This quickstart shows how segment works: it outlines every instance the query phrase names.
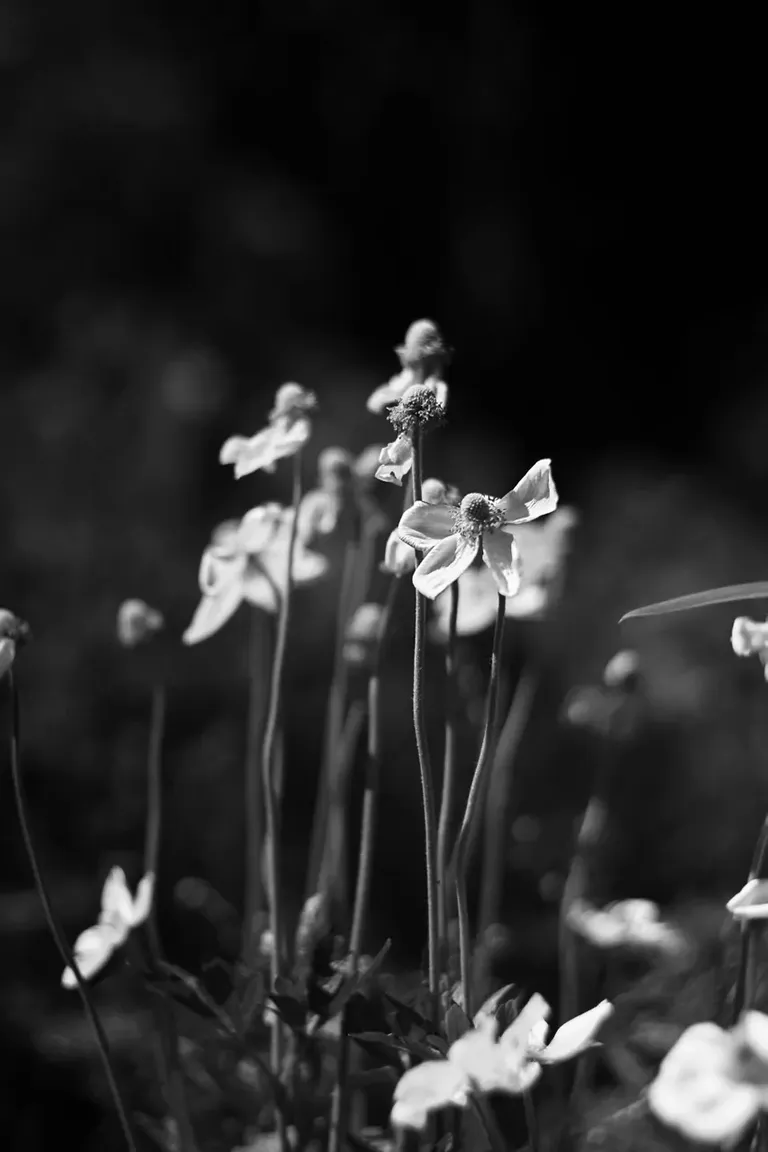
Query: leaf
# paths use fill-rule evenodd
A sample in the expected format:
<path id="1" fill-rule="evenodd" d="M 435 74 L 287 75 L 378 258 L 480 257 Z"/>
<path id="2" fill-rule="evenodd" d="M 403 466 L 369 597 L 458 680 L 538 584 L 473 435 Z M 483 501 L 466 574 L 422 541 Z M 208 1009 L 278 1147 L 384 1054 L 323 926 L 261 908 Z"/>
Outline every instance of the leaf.
<path id="1" fill-rule="evenodd" d="M 270 993 L 268 999 L 273 1005 L 284 1022 L 294 1031 L 302 1030 L 306 1023 L 306 1011 L 305 1006 L 292 997 L 274 993 Z"/>
<path id="2" fill-rule="evenodd" d="M 384 992 L 383 997 L 392 1007 L 395 1011 L 387 1013 L 391 1023 L 395 1023 L 394 1033 L 400 1036 L 408 1036 L 415 1030 L 424 1037 L 432 1026 L 428 1020 L 413 1008 L 394 997 L 389 992 Z"/>
<path id="3" fill-rule="evenodd" d="M 403 1062 L 399 1054 L 402 1049 L 394 1044 L 390 1036 L 382 1033 L 371 1032 L 367 1033 L 352 1034 L 349 1038 L 354 1040 L 362 1050 L 375 1059 L 382 1060 L 391 1067 L 397 1070 L 400 1075 L 403 1071 Z"/>
<path id="4" fill-rule="evenodd" d="M 455 1043 L 459 1038 L 472 1029 L 472 1023 L 462 1008 L 457 1003 L 452 1003 L 446 1012 L 444 1022 L 444 1029 L 446 1038 L 449 1045 Z"/>
<path id="5" fill-rule="evenodd" d="M 391 946 L 391 940 L 388 939 L 373 959 L 365 971 L 354 974 L 345 981 L 328 1005 L 327 1011 L 329 1019 L 340 1012 L 353 993 L 364 987 L 372 978 L 381 966 Z"/>
<path id="6" fill-rule="evenodd" d="M 498 990 L 487 998 L 475 1016 L 475 1021 L 483 1017 L 495 1018 L 501 1024 L 500 1011 L 509 1001 L 516 999 L 519 994 L 519 987 L 514 983 L 509 983 Z"/>
<path id="7" fill-rule="evenodd" d="M 723 603 L 728 603 L 758 599 L 768 599 L 768 580 L 750 583 L 731 585 L 699 592 L 658 602 L 631 610 L 622 616 L 619 624 L 631 618 L 655 616 Z"/>

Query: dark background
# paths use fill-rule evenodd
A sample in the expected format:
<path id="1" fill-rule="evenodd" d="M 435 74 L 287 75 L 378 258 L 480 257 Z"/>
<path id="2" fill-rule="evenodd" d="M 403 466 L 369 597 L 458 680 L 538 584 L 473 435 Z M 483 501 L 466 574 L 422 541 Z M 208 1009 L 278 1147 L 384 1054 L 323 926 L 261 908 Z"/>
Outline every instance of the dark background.
<path id="1" fill-rule="evenodd" d="M 216 458 L 224 437 L 259 428 L 278 384 L 292 378 L 318 391 L 322 408 L 309 454 L 338 441 L 355 451 L 389 437 L 386 422 L 365 412 L 365 397 L 398 367 L 392 349 L 417 316 L 434 316 L 454 349 L 449 426 L 429 444 L 428 469 L 467 490 L 505 492 L 537 457 L 551 455 L 562 498 L 583 513 L 562 610 L 547 630 L 525 631 L 509 656 L 511 684 L 525 652 L 544 662 L 546 685 L 521 765 L 521 805 L 551 816 L 551 844 L 524 864 L 534 912 L 541 877 L 564 870 L 562 833 L 589 791 L 593 752 L 553 723 L 569 689 L 594 679 L 619 645 L 636 644 L 647 666 L 653 737 L 623 776 L 616 892 L 670 899 L 690 891 L 718 896 L 739 881 L 763 807 L 761 671 L 729 653 L 731 609 L 617 629 L 620 613 L 643 600 L 766 575 L 766 346 L 764 125 L 766 109 L 762 41 L 754 26 L 679 12 L 594 7 L 564 12 L 489 0 L 453 5 L 342 2 L 180 3 L 2 0 L 0 21 L 0 602 L 30 620 L 36 639 L 19 663 L 29 793 L 39 840 L 72 933 L 88 923 L 109 864 L 140 867 L 147 690 L 156 669 L 117 650 L 113 616 L 123 597 L 141 595 L 166 612 L 169 636 L 158 660 L 172 691 L 167 746 L 168 814 L 161 898 L 170 945 L 191 965 L 209 945 L 171 905 L 175 879 L 201 873 L 239 903 L 240 772 L 245 659 L 242 631 L 233 626 L 192 652 L 176 643 L 197 602 L 196 567 L 213 525 L 264 499 L 289 497 L 285 473 L 235 483 Z M 2 925 L 8 1017 L 27 1046 L 44 1016 L 72 1004 L 58 989 L 58 962 L 35 911 L 5 770 L 0 781 Z M 419 816 L 409 740 L 407 690 L 388 705 L 403 729 L 387 812 L 414 832 L 382 852 L 375 937 L 402 932 L 401 960 L 415 963 L 420 945 Z M 305 644 L 288 677 L 294 783 L 305 781 L 321 723 L 332 589 L 297 609 Z M 305 788 L 295 789 L 288 867 L 312 817 Z M 472 651 L 484 669 L 484 639 Z"/>

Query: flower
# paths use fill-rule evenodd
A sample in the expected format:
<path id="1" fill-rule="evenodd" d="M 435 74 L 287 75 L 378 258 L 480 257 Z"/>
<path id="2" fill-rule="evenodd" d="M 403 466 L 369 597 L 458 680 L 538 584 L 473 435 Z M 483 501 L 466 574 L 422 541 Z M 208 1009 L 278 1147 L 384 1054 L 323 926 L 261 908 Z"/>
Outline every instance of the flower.
<path id="1" fill-rule="evenodd" d="M 140 599 L 128 599 L 122 603 L 118 611 L 117 620 L 117 632 L 120 643 L 126 647 L 133 647 L 149 639 L 164 627 L 163 615 Z"/>
<path id="2" fill-rule="evenodd" d="M 154 873 L 147 873 L 139 883 L 135 897 L 131 896 L 127 886 L 125 874 L 122 868 L 114 866 L 108 875 L 103 888 L 101 900 L 101 910 L 97 925 L 87 929 L 77 938 L 73 949 L 75 962 L 82 979 L 88 980 L 100 971 L 107 963 L 115 951 L 124 944 L 132 930 L 146 920 L 151 909 L 154 887 Z M 77 986 L 77 981 L 73 969 L 67 966 L 62 976 L 61 985 L 69 990 Z"/>
<path id="3" fill-rule="evenodd" d="M 331 447 L 322 451 L 318 458 L 318 485 L 305 494 L 301 502 L 299 514 L 299 533 L 304 543 L 312 547 L 329 538 L 340 535 L 349 539 L 355 535 L 358 512 L 354 489 L 354 458 L 343 448 Z"/>
<path id="4" fill-rule="evenodd" d="M 499 500 L 477 493 L 472 493 L 464 497 L 458 509 L 417 501 L 403 513 L 397 530 L 403 542 L 428 552 L 414 573 L 412 581 L 419 592 L 433 600 L 469 568 L 479 553 L 491 572 L 499 594 L 507 597 L 516 595 L 520 587 L 522 562 L 515 538 L 517 526 L 554 511 L 559 500 L 550 470 L 550 460 L 544 459 L 535 464 L 513 490 Z"/>
<path id="5" fill-rule="evenodd" d="M 653 902 L 643 899 L 629 899 L 609 904 L 602 908 L 597 908 L 579 897 L 571 903 L 567 913 L 568 926 L 598 948 L 607 949 L 623 947 L 654 951 L 674 955 L 684 952 L 687 947 L 686 937 L 679 929 L 661 920 L 658 906 Z"/>
<path id="6" fill-rule="evenodd" d="M 380 566 L 381 571 L 398 577 L 414 571 L 416 567 L 416 559 L 414 548 L 403 541 L 396 530 L 392 530 L 386 544 L 384 559 Z M 458 493 L 456 489 L 450 488 L 436 478 L 427 478 L 422 485 L 422 495 L 424 502 L 436 505 L 449 505 L 453 507 L 458 503 Z"/>
<path id="7" fill-rule="evenodd" d="M 311 432 L 311 421 L 308 415 L 318 406 L 315 394 L 294 383 L 287 383 L 278 389 L 267 427 L 249 438 L 238 435 L 228 438 L 222 446 L 219 456 L 220 463 L 234 465 L 235 478 L 239 479 L 257 470 L 274 471 L 277 460 L 293 455 L 308 442 Z"/>
<path id="8" fill-rule="evenodd" d="M 744 657 L 757 653 L 762 663 L 766 680 L 768 680 L 768 620 L 761 623 L 746 617 L 739 617 L 734 620 L 731 635 L 731 643 L 733 650 L 737 656 Z"/>
<path id="9" fill-rule="evenodd" d="M 396 439 L 381 449 L 379 459 L 380 465 L 375 474 L 376 478 L 385 482 L 401 485 L 404 476 L 412 469 L 412 441 L 409 433 L 400 433 Z"/>
<path id="10" fill-rule="evenodd" d="M 448 394 L 447 384 L 441 379 L 440 374 L 450 359 L 450 351 L 444 342 L 438 327 L 432 320 L 423 319 L 412 323 L 406 334 L 404 344 L 395 348 L 401 363 L 401 372 L 391 378 L 388 382 L 374 390 L 367 402 L 368 411 L 378 414 L 388 406 L 398 403 L 412 385 L 427 385 L 435 394 L 438 402 L 443 409 L 447 408 Z"/>
<path id="11" fill-rule="evenodd" d="M 29 625 L 7 609 L 0 609 L 0 679 L 12 667 L 18 647 L 29 641 L 30 635 Z"/>
<path id="12" fill-rule="evenodd" d="M 184 643 L 193 644 L 209 638 L 229 620 L 244 600 L 271 613 L 276 611 L 281 588 L 285 577 L 294 510 L 270 503 L 252 508 L 240 522 L 226 522 L 217 529 L 201 560 L 199 578 L 202 598 L 190 624 L 183 636 Z M 307 548 L 297 534 L 293 556 L 292 579 L 297 585 L 312 582 L 325 573 L 328 563 L 325 558 Z"/>
<path id="13" fill-rule="evenodd" d="M 743 888 L 727 902 L 726 908 L 737 920 L 768 919 L 768 880 L 754 878 L 749 880 Z"/>
<path id="14" fill-rule="evenodd" d="M 544 523 L 519 526 L 514 533 L 524 559 L 519 592 L 514 596 L 506 599 L 505 613 L 508 618 L 523 619 L 541 619 L 550 605 L 565 561 L 571 529 L 577 522 L 576 512 L 568 507 L 558 508 Z M 477 634 L 492 626 L 496 615 L 498 594 L 497 586 L 489 568 L 475 564 L 458 578 L 460 593 L 457 620 L 457 634 L 465 636 Z M 447 591 L 436 598 L 432 632 L 434 640 L 443 641 L 447 638 L 451 608 Z"/>
<path id="15" fill-rule="evenodd" d="M 768 1016 L 752 1011 L 746 1013 L 732 1031 L 726 1031 L 711 1022 L 698 1023 L 688 1028 L 663 1060 L 656 1078 L 648 1090 L 648 1103 L 653 1113 L 664 1123 L 696 1142 L 732 1147 L 768 1103 Z"/>
<path id="16" fill-rule="evenodd" d="M 498 1091 L 517 1095 L 529 1089 L 541 1075 L 541 1065 L 563 1062 L 579 1054 L 594 1043 L 597 1032 L 614 1008 L 606 1001 L 563 1025 L 549 1044 L 545 1043 L 549 1006 L 541 995 L 534 994 L 509 1027 L 497 1038 L 498 1025 L 495 1018 L 481 1011 L 475 1018 L 473 1027 L 451 1045 L 445 1059 L 428 1061 L 405 1072 L 395 1089 L 391 1120 L 394 1125 L 418 1129 L 425 1127 L 428 1113 L 451 1104 L 465 1108 L 473 1092 L 487 1093 Z"/>
<path id="17" fill-rule="evenodd" d="M 380 386 L 372 393 L 367 402 L 368 411 L 378 415 L 386 408 L 398 403 L 412 386 L 423 384 L 433 392 L 438 402 L 443 409 L 447 408 L 448 398 L 448 387 L 445 381 L 434 376 L 421 379 L 418 372 L 411 368 L 404 368 L 401 372 L 394 376 L 385 384 Z"/>

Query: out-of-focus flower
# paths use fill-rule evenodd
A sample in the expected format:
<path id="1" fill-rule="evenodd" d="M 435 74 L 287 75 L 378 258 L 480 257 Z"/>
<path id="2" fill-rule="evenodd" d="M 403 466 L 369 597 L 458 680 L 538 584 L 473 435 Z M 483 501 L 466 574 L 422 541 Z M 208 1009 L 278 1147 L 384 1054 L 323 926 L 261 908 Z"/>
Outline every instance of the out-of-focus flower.
<path id="1" fill-rule="evenodd" d="M 367 402 L 368 411 L 379 413 L 389 406 L 398 403 L 412 385 L 425 385 L 433 391 L 441 407 L 447 408 L 448 388 L 440 375 L 450 359 L 450 351 L 444 342 L 438 327 L 432 320 L 424 319 L 415 322 L 409 327 L 404 343 L 396 349 L 401 365 L 401 372 L 394 376 L 385 384 L 374 390 Z"/>
<path id="2" fill-rule="evenodd" d="M 318 546 L 323 540 L 340 535 L 348 539 L 357 534 L 358 506 L 354 484 L 354 460 L 351 454 L 342 448 L 330 447 L 321 452 L 318 459 L 318 485 L 306 493 L 301 502 L 299 516 L 299 533 L 302 539 L 309 547 Z"/>
<path id="3" fill-rule="evenodd" d="M 110 872 L 102 889 L 101 910 L 97 925 L 87 929 L 77 938 L 73 950 L 75 962 L 81 977 L 85 980 L 90 979 L 104 967 L 116 950 L 124 944 L 132 930 L 146 920 L 151 909 L 154 887 L 154 875 L 148 872 L 139 883 L 135 897 L 131 896 L 123 869 L 115 866 Z M 62 986 L 69 989 L 76 987 L 77 982 L 74 971 L 68 966 L 62 976 Z"/>
<path id="4" fill-rule="evenodd" d="M 0 679 L 4 676 L 13 665 L 18 647 L 22 646 L 30 639 L 30 630 L 29 625 L 7 609 L 0 609 Z"/>
<path id="5" fill-rule="evenodd" d="M 728 901 L 726 908 L 735 918 L 741 920 L 768 919 L 768 880 L 755 878 L 748 881 L 742 889 Z"/>
<path id="6" fill-rule="evenodd" d="M 160 612 L 152 608 L 144 600 L 134 599 L 128 599 L 121 604 L 117 616 L 117 632 L 120 643 L 126 647 L 134 647 L 151 638 L 164 627 L 164 618 Z"/>
<path id="7" fill-rule="evenodd" d="M 208 548 L 203 553 L 199 573 L 199 581 L 202 597 L 191 623 L 182 637 L 185 644 L 194 644 L 206 639 L 219 630 L 232 616 L 243 600 L 272 613 L 276 610 L 286 573 L 293 514 L 293 510 L 272 503 L 254 507 L 238 522 L 227 522 L 217 529 Z M 299 585 L 315 581 L 325 573 L 328 563 L 325 558 L 307 548 L 297 535 L 293 554 L 292 580 Z"/>
<path id="8" fill-rule="evenodd" d="M 233 464 L 235 477 L 239 479 L 257 470 L 274 471 L 277 461 L 293 455 L 308 442 L 311 432 L 310 414 L 317 408 L 317 400 L 314 393 L 294 383 L 287 383 L 278 388 L 267 426 L 252 437 L 232 436 L 221 447 L 219 458 L 221 464 Z"/>
<path id="9" fill-rule="evenodd" d="M 358 607 L 347 624 L 343 652 L 344 658 L 349 664 L 368 667 L 372 662 L 377 647 L 380 642 L 384 615 L 383 605 L 367 602 Z"/>
<path id="10" fill-rule="evenodd" d="M 577 521 L 575 511 L 567 506 L 558 509 L 541 524 L 521 525 L 514 532 L 521 556 L 520 590 L 506 601 L 505 614 L 508 618 L 534 620 L 541 619 L 551 605 L 566 556 L 571 530 Z M 492 626 L 496 616 L 498 593 L 497 585 L 489 568 L 475 564 L 460 576 L 458 583 L 460 591 L 457 625 L 457 635 L 474 635 Z M 450 598 L 447 591 L 436 598 L 432 630 L 433 639 L 441 641 L 447 638 L 450 614 Z"/>
<path id="11" fill-rule="evenodd" d="M 540 1076 L 542 1064 L 558 1063 L 573 1058 L 594 1044 L 598 1030 L 614 1009 L 607 1001 L 561 1026 L 549 1044 L 545 1043 L 550 1005 L 536 993 L 497 1040 L 498 1025 L 495 1018 L 482 1012 L 475 1017 L 474 1026 L 451 1045 L 446 1059 L 428 1061 L 406 1072 L 396 1085 L 391 1120 L 397 1126 L 422 1129 L 430 1112 L 451 1104 L 465 1108 L 473 1092 L 519 1094 L 530 1088 Z"/>
<path id="12" fill-rule="evenodd" d="M 427 553 L 414 573 L 412 582 L 419 592 L 433 600 L 468 570 L 479 553 L 491 572 L 499 594 L 508 597 L 516 595 L 520 588 L 522 563 L 519 549 L 515 539 L 518 526 L 554 511 L 559 501 L 549 462 L 546 458 L 533 466 L 516 487 L 499 500 L 477 493 L 472 493 L 464 497 L 458 509 L 417 501 L 403 513 L 398 528 L 401 540 Z"/>
<path id="13" fill-rule="evenodd" d="M 768 680 L 768 620 L 761 622 L 755 621 L 747 617 L 739 617 L 734 620 L 731 635 L 731 642 L 734 653 L 738 656 L 745 657 L 757 653 L 762 663 L 766 680 Z"/>
<path id="14" fill-rule="evenodd" d="M 662 1062 L 657 1076 L 648 1091 L 648 1103 L 653 1113 L 664 1123 L 682 1133 L 687 1139 L 700 1143 L 730 1147 L 736 1144 L 760 1111 L 768 1106 L 768 1017 L 758 1012 L 747 1012 L 730 1032 L 708 1022 L 695 1024 L 686 1030 Z"/>
<path id="15" fill-rule="evenodd" d="M 640 674 L 640 659 L 638 653 L 630 649 L 624 649 L 616 653 L 607 663 L 603 672 L 603 682 L 609 689 L 625 689 L 635 685 Z"/>
<path id="16" fill-rule="evenodd" d="M 571 903 L 567 915 L 568 926 L 599 949 L 610 949 L 624 947 L 673 955 L 677 955 L 686 951 L 689 945 L 685 933 L 660 919 L 658 906 L 650 901 L 642 899 L 629 899 L 611 903 L 602 908 L 597 908 L 579 897 Z"/>

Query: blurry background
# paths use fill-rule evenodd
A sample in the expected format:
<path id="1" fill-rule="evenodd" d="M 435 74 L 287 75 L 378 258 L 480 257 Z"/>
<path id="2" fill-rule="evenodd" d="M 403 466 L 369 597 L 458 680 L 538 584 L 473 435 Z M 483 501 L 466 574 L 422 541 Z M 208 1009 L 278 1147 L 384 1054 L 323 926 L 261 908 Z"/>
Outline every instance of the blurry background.
<path id="1" fill-rule="evenodd" d="M 392 349 L 415 317 L 434 316 L 452 346 L 450 425 L 430 442 L 427 470 L 467 489 L 504 493 L 537 457 L 551 454 L 561 496 L 582 513 L 562 606 L 546 628 L 523 627 L 510 641 L 510 685 L 526 651 L 542 663 L 544 684 L 518 764 L 519 809 L 534 816 L 509 851 L 532 916 L 526 960 L 552 964 L 551 912 L 565 871 L 567 834 L 589 791 L 595 752 L 590 742 L 554 721 L 573 686 L 595 682 L 617 647 L 635 645 L 646 667 L 648 724 L 620 770 L 612 871 L 615 894 L 677 899 L 692 893 L 718 899 L 740 882 L 765 802 L 765 689 L 759 668 L 730 654 L 731 608 L 617 627 L 622 611 L 650 599 L 768 575 L 765 527 L 768 420 L 763 67 L 752 29 L 598 6 L 560 16 L 500 0 L 444 5 L 316 0 L 245 3 L 1 0 L 0 22 L 0 602 L 29 620 L 36 638 L 19 663 L 28 785 L 37 835 L 71 933 L 91 922 L 105 870 L 115 861 L 139 869 L 149 666 L 116 648 L 113 616 L 125 596 L 142 596 L 165 612 L 170 630 L 160 663 L 172 689 L 167 747 L 168 813 L 161 891 L 169 950 L 191 965 L 212 945 L 172 903 L 178 878 L 203 874 L 237 905 L 241 897 L 240 792 L 245 656 L 242 621 L 192 652 L 177 644 L 197 601 L 196 567 L 213 525 L 265 499 L 289 497 L 285 472 L 238 482 L 216 460 L 224 437 L 260 427 L 278 384 L 292 378 L 317 391 L 323 406 L 308 459 L 333 442 L 355 450 L 388 438 L 389 425 L 365 411 L 365 397 L 398 368 Z M 28 1049 L 41 1089 L 7 1101 L 25 1149 L 43 1137 L 39 1092 L 73 1092 L 35 1055 L 55 1021 L 77 1007 L 58 987 L 58 960 L 42 926 L 15 822 L 6 759 L 0 777 L 3 1043 Z M 406 693 L 389 704 L 403 730 L 388 778 L 388 817 L 399 821 L 395 846 L 382 845 L 373 948 L 393 932 L 402 964 L 417 964 L 421 942 L 420 827 Z M 299 609 L 304 646 L 291 673 L 289 779 L 312 774 L 322 718 L 332 588 Z M 312 812 L 304 787 L 288 793 L 289 857 L 304 843 Z M 488 636 L 470 647 L 483 671 Z"/>

